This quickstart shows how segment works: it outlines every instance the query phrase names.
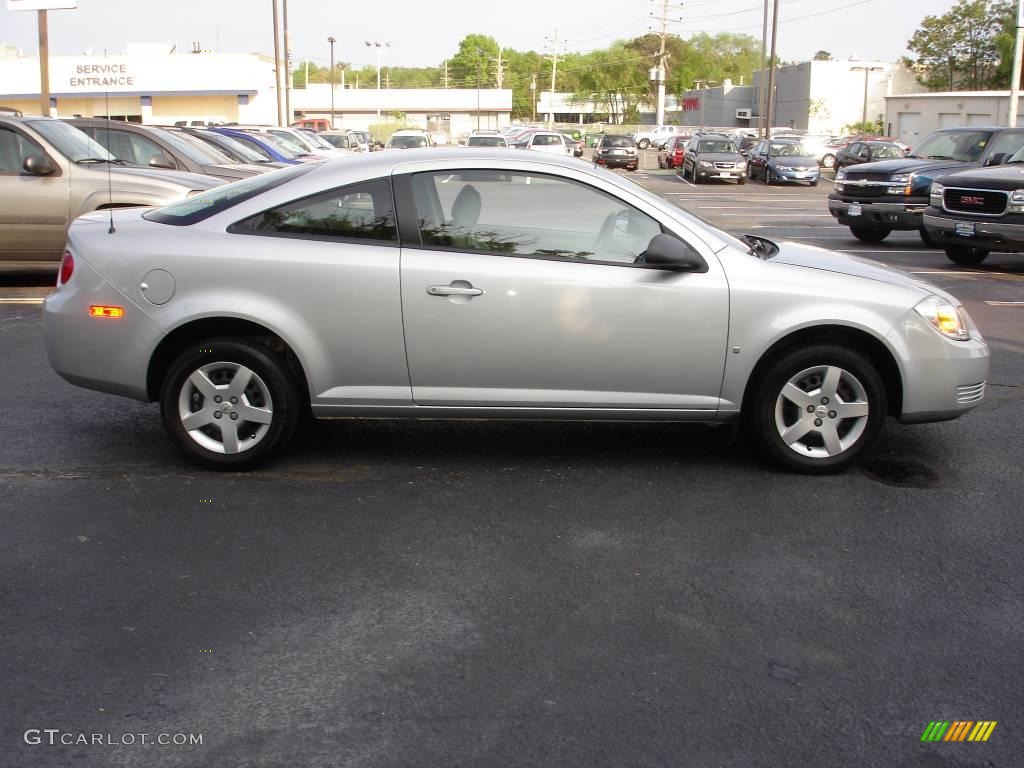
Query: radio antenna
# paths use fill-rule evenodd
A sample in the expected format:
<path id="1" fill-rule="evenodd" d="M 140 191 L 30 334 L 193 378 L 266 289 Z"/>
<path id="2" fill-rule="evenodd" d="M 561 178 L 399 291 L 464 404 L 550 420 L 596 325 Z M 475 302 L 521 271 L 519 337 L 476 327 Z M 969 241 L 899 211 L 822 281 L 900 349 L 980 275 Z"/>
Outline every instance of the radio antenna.
<path id="1" fill-rule="evenodd" d="M 112 190 L 112 177 L 111 162 L 109 158 L 105 158 L 107 167 L 108 185 L 108 199 L 109 225 L 108 234 L 114 234 L 115 232 L 113 213 Z M 107 123 L 107 128 L 105 132 L 105 149 L 110 156 L 110 124 L 111 120 L 109 106 L 109 90 L 105 90 L 105 108 Z M 107 54 L 106 49 L 104 49 L 104 56 L 106 60 Z"/>

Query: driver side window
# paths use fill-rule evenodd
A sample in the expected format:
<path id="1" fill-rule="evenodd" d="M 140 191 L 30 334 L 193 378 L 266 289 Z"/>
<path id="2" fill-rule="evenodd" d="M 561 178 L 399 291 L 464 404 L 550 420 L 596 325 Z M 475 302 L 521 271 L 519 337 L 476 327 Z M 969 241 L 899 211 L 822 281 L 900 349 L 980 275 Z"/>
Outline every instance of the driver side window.
<path id="1" fill-rule="evenodd" d="M 503 171 L 468 170 L 457 172 L 425 173 L 413 174 L 411 182 L 422 246 L 508 255 L 628 264 L 635 264 L 654 236 L 663 232 L 657 221 L 615 197 L 578 182 L 555 176 Z"/>
<path id="2" fill-rule="evenodd" d="M 27 157 L 37 154 L 44 154 L 42 149 L 15 131 L 5 128 L 0 128 L 0 174 L 19 175 L 23 174 L 23 163 Z"/>

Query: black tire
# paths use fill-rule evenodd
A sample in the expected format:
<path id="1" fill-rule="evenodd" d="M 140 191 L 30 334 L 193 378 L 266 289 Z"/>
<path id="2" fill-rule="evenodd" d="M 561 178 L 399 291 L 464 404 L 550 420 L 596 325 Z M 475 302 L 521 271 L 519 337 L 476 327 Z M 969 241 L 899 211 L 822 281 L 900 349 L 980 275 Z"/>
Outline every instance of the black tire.
<path id="1" fill-rule="evenodd" d="M 826 474 L 842 471 L 851 465 L 874 441 L 883 427 L 888 408 L 885 385 L 869 358 L 859 351 L 829 344 L 818 344 L 808 347 L 797 347 L 772 361 L 750 386 L 754 388 L 747 399 L 744 421 L 750 438 L 763 456 L 777 465 L 793 471 L 808 474 Z M 806 406 L 816 410 L 809 412 L 782 394 L 792 382 L 797 390 L 808 392 Z M 834 396 L 824 398 L 823 390 L 829 389 L 828 375 L 835 369 L 840 369 Z M 841 407 L 865 408 L 867 413 L 844 418 L 841 413 Z M 796 438 L 790 444 L 783 438 L 783 433 L 790 433 Z M 826 438 L 827 434 L 831 436 L 831 450 Z"/>
<path id="2" fill-rule="evenodd" d="M 744 177 L 742 177 L 738 179 L 738 184 L 740 185 L 744 185 L 747 183 L 747 179 Z"/>
<path id="3" fill-rule="evenodd" d="M 809 182 L 809 186 L 814 187 L 816 187 L 818 184 L 818 180 L 814 180 Z"/>
<path id="4" fill-rule="evenodd" d="M 989 251 L 981 248 L 970 246 L 948 246 L 944 249 L 949 260 L 958 265 L 965 266 L 975 266 L 980 264 L 989 256 Z"/>
<path id="5" fill-rule="evenodd" d="M 248 469 L 268 459 L 284 448 L 294 433 L 304 410 L 304 402 L 295 378 L 284 357 L 256 341 L 242 337 L 218 337 L 199 341 L 180 354 L 169 366 L 161 390 L 161 412 L 165 428 L 172 442 L 191 460 L 210 469 L 232 471 Z M 210 384 L 223 387 L 223 404 L 214 406 L 213 397 L 203 393 L 189 380 L 192 375 L 202 371 Z M 226 434 L 220 424 L 231 425 L 237 439 L 254 441 L 247 447 L 240 444 L 238 452 L 223 452 Z M 254 374 L 245 389 L 236 395 L 229 394 L 231 385 L 243 366 Z M 183 409 L 196 416 L 206 414 L 211 417 L 207 425 L 189 431 L 183 424 Z M 268 422 L 248 421 L 244 418 L 248 412 Z M 241 426 L 249 436 L 237 434 Z M 215 420 L 213 413 L 221 413 Z"/>
<path id="6" fill-rule="evenodd" d="M 764 168 L 764 184 L 769 185 L 775 184 L 773 179 L 771 170 L 768 168 Z"/>
<path id="7" fill-rule="evenodd" d="M 827 154 L 822 157 L 821 165 L 826 168 L 831 168 L 836 167 L 836 157 L 831 154 Z"/>
<path id="8" fill-rule="evenodd" d="M 887 227 L 855 226 L 851 224 L 850 230 L 854 237 L 863 242 L 872 243 L 877 243 L 881 242 L 891 233 L 892 229 Z"/>
<path id="9" fill-rule="evenodd" d="M 638 141 L 637 146 L 641 149 L 647 149 L 650 145 L 650 141 L 645 138 Z"/>

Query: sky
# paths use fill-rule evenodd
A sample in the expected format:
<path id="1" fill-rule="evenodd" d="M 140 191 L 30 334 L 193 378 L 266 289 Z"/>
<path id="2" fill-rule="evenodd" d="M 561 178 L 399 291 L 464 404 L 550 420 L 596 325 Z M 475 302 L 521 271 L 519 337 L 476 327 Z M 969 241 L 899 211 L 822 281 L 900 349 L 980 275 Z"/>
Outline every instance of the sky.
<path id="1" fill-rule="evenodd" d="M 358 66 L 376 63 L 376 54 L 364 41 L 391 42 L 382 55 L 383 66 L 435 66 L 457 50 L 458 42 L 468 33 L 492 35 L 502 47 L 545 52 L 546 39 L 561 40 L 561 50 L 585 51 L 606 46 L 615 40 L 639 36 L 657 26 L 651 15 L 661 13 L 662 4 L 653 0 L 588 0 L 555 4 L 547 0 L 522 0 L 516 3 L 493 3 L 474 0 L 392 0 L 386 3 L 353 3 L 318 0 L 288 0 L 293 57 L 325 64 L 329 57 L 328 35 L 336 37 L 335 59 Z M 50 55 L 76 55 L 85 51 L 117 53 L 129 42 L 177 42 L 180 50 L 189 50 L 195 40 L 205 49 L 273 54 L 272 0 L 78 0 L 77 10 L 49 11 Z M 778 48 L 782 60 L 807 60 L 822 48 L 838 59 L 856 58 L 894 61 L 906 53 L 905 44 L 926 15 L 946 13 L 956 0 L 780 0 Z M 670 31 L 684 38 L 696 32 L 737 32 L 761 38 L 763 0 L 689 0 L 669 5 Z M 0 43 L 20 47 L 30 56 L 37 53 L 36 12 L 12 11 L 0 0 Z"/>

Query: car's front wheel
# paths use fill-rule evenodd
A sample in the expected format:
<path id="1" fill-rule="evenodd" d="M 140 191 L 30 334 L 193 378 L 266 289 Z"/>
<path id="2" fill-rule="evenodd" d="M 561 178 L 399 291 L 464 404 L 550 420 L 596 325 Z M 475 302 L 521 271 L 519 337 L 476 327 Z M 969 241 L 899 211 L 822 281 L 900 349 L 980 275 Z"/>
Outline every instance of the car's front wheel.
<path id="1" fill-rule="evenodd" d="M 980 264 L 989 256 L 989 251 L 981 248 L 970 246 L 947 246 L 944 251 L 951 262 L 963 266 L 975 266 Z"/>
<path id="2" fill-rule="evenodd" d="M 640 140 L 637 144 L 640 149 L 647 149 L 650 145 L 650 141 L 645 138 Z"/>
<path id="3" fill-rule="evenodd" d="M 821 165 L 826 168 L 832 168 L 836 166 L 836 157 L 832 154 L 825 154 L 822 158 Z"/>
<path id="4" fill-rule="evenodd" d="M 773 362 L 752 386 L 757 387 L 749 400 L 751 411 L 747 416 L 747 426 L 753 440 L 763 455 L 779 465 L 798 472 L 820 474 L 840 471 L 852 464 L 879 434 L 887 412 L 886 389 L 871 361 L 859 352 L 834 345 L 821 344 L 792 350 Z"/>
<path id="5" fill-rule="evenodd" d="M 213 470 L 246 470 L 283 449 L 292 436 L 300 419 L 303 402 L 299 389 L 284 357 L 258 342 L 243 338 L 219 337 L 197 342 L 178 356 L 169 367 L 162 387 L 161 408 L 165 428 L 174 444 L 194 461 Z"/>

